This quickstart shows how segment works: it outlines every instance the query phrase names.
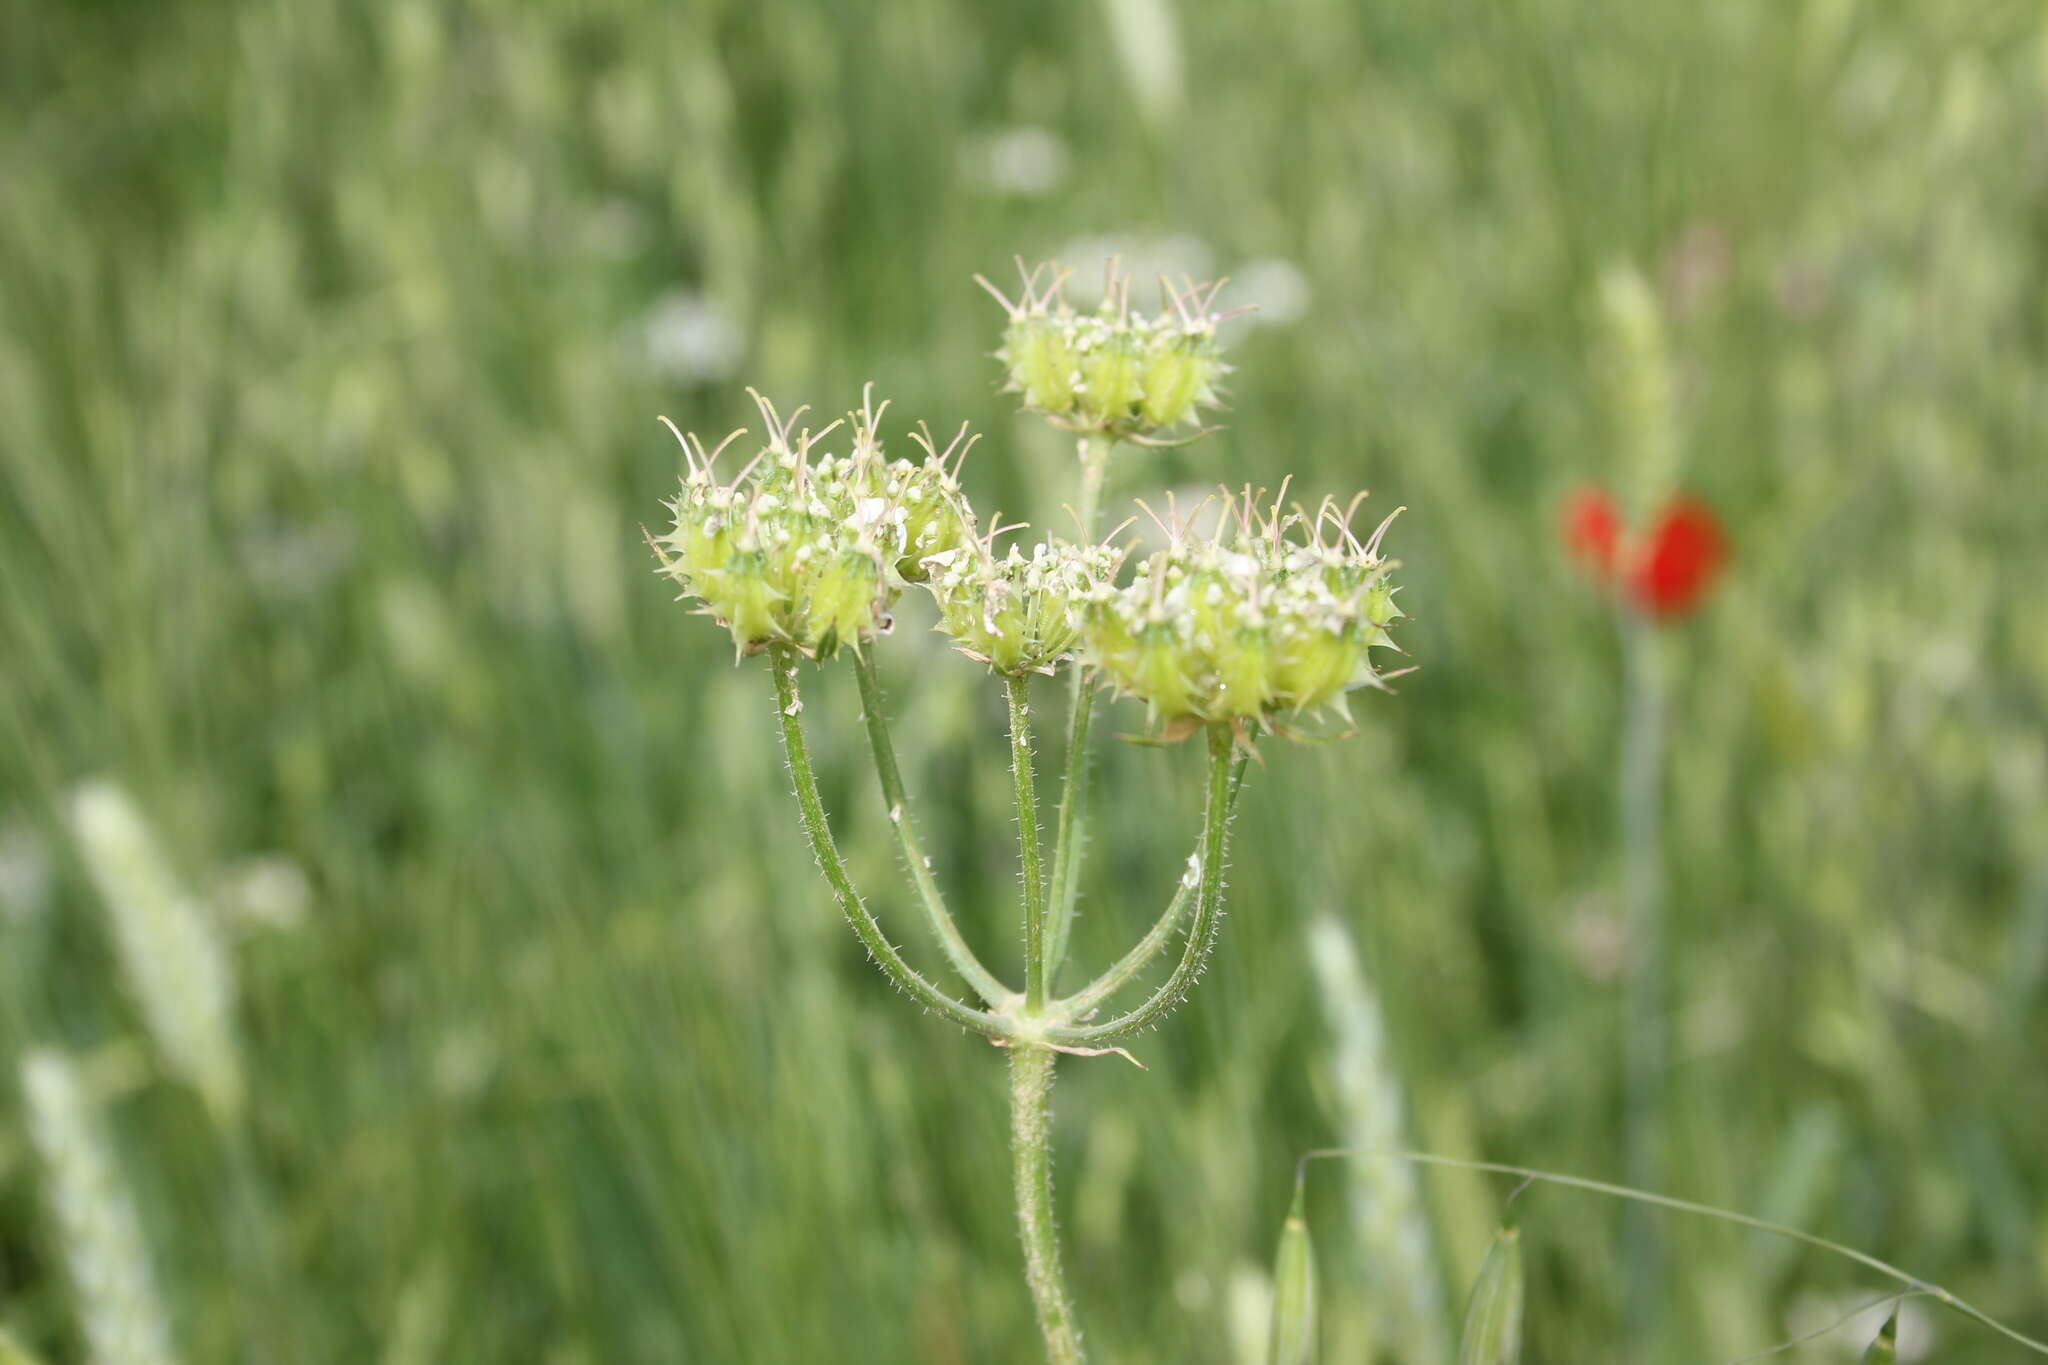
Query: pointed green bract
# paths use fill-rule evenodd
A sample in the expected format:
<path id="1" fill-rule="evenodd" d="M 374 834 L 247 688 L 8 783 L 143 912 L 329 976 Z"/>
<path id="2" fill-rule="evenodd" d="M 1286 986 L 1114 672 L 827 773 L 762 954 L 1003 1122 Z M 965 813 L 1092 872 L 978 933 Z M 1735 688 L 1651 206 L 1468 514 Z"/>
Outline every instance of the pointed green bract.
<path id="1" fill-rule="evenodd" d="M 1895 1306 L 1862 1357 L 1863 1365 L 1892 1365 L 1896 1358 L 1896 1346 L 1898 1322 L 1898 1311 Z"/>
<path id="2" fill-rule="evenodd" d="M 1267 1365 L 1308 1365 L 1314 1358 L 1316 1317 L 1316 1283 L 1312 1244 L 1306 1216 L 1304 1183 L 1297 1181 L 1292 1203 L 1284 1223 L 1275 1256 L 1273 1309 Z"/>
<path id="3" fill-rule="evenodd" d="M 1524 1274 L 1519 1229 L 1511 1223 L 1501 1227 L 1476 1280 L 1467 1307 L 1459 1351 L 1460 1365 L 1515 1365 L 1520 1360 L 1524 1298 Z"/>

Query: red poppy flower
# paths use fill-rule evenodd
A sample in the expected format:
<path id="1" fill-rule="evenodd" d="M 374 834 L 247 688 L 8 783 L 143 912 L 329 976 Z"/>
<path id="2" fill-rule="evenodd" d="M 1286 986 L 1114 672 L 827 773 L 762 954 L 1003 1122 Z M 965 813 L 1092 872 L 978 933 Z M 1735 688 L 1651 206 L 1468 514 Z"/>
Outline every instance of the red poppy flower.
<path id="1" fill-rule="evenodd" d="M 1574 492 L 1565 503 L 1562 529 L 1564 541 L 1570 552 L 1583 563 L 1597 580 L 1604 582 L 1612 578 L 1619 550 L 1622 526 L 1619 511 L 1613 500 L 1602 488 L 1587 487 Z"/>
<path id="2" fill-rule="evenodd" d="M 1657 513 L 1647 537 L 1626 536 L 1616 502 L 1605 490 L 1592 486 L 1575 492 L 1565 503 L 1562 531 L 1566 547 L 1600 583 L 1618 582 L 1632 606 L 1658 618 L 1672 619 L 1693 611 L 1715 580 L 1727 557 L 1726 539 L 1715 516 L 1702 501 L 1682 494 Z"/>

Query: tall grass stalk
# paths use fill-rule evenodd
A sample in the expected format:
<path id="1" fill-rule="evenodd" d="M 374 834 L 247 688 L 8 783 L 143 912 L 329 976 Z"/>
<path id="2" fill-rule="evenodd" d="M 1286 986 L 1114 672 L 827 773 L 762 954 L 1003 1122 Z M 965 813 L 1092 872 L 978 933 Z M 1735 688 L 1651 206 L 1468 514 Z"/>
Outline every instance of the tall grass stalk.
<path id="1" fill-rule="evenodd" d="M 1354 1231 L 1367 1267 L 1364 1294 L 1372 1319 L 1369 1337 L 1408 1365 L 1432 1365 L 1449 1359 L 1443 1299 L 1428 1222 L 1413 1169 L 1399 1163 L 1361 1162 L 1352 1167 L 1349 1200 Z M 1309 955 L 1331 1040 L 1329 1072 L 1339 1107 L 1339 1121 L 1349 1145 L 1360 1150 L 1400 1149 L 1407 1140 L 1404 1090 L 1389 1047 L 1378 997 L 1362 971 L 1351 936 L 1336 917 L 1326 913 L 1313 919 L 1307 933 Z"/>
<path id="2" fill-rule="evenodd" d="M 1624 607 L 1618 614 L 1625 663 L 1618 808 L 1626 946 L 1624 1044 L 1626 1170 L 1630 1184 L 1647 1188 L 1663 1184 L 1665 1080 L 1669 1059 L 1661 799 L 1664 693 L 1659 637 L 1654 626 Z M 1663 1247 L 1656 1223 L 1645 1206 L 1634 1202 L 1624 1209 L 1623 1269 L 1631 1341 L 1645 1354 L 1657 1328 L 1663 1293 Z"/>

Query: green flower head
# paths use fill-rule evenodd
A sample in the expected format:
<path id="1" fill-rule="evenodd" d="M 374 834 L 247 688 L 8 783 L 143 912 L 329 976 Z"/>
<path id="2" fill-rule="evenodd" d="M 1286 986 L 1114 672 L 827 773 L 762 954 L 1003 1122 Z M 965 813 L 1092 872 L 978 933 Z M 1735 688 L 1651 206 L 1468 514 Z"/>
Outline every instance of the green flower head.
<path id="1" fill-rule="evenodd" d="M 1221 359 L 1216 330 L 1224 315 L 1212 311 L 1222 281 L 1202 285 L 1186 279 L 1178 289 L 1161 277 L 1161 308 L 1149 315 L 1130 307 L 1130 280 L 1111 270 L 1101 305 L 1088 313 L 1075 310 L 1064 295 L 1068 271 L 1043 265 L 1028 271 L 1018 262 L 1023 281 L 1019 302 L 1013 302 L 983 278 L 976 278 L 1006 309 L 1010 319 L 996 357 L 1006 368 L 1005 391 L 1019 393 L 1025 406 L 1065 429 L 1154 444 L 1176 444 L 1168 432 L 1198 420 L 1203 409 L 1218 403 L 1218 383 L 1230 368 Z"/>
<path id="2" fill-rule="evenodd" d="M 999 674 L 1012 676 L 1032 671 L 1050 674 L 1070 658 L 1080 639 L 1082 602 L 1097 584 L 1110 581 L 1124 555 L 1108 546 L 1081 547 L 1057 542 L 1042 542 L 1026 554 L 1014 543 L 998 558 L 991 546 L 998 531 L 927 558 L 930 573 L 926 583 L 940 609 L 939 628 L 951 636 L 960 652 L 987 664 Z"/>
<path id="3" fill-rule="evenodd" d="M 767 429 L 767 442 L 729 482 L 716 476 L 718 457 L 742 432 L 709 451 L 699 439 L 678 433 L 688 464 L 668 534 L 651 540 L 664 569 L 730 632 L 742 657 L 779 644 L 822 660 L 846 645 L 856 648 L 891 626 L 889 610 L 905 582 L 923 578 L 922 560 L 959 545 L 968 532 L 955 476 L 968 442 L 964 431 L 942 452 L 921 432 L 924 461 L 887 460 L 875 431 L 881 414 L 864 395 L 863 409 L 844 418 L 850 437 L 843 455 L 820 452 L 841 421 L 816 432 L 798 428 L 802 407 L 784 421 L 769 401 L 755 394 Z"/>
<path id="4" fill-rule="evenodd" d="M 1277 713 L 1330 709 L 1345 715 L 1345 695 L 1357 687 L 1384 685 L 1369 655 L 1374 648 L 1395 648 L 1387 628 L 1402 615 L 1387 577 L 1396 564 L 1381 557 L 1378 548 L 1392 516 L 1361 543 L 1348 526 L 1358 500 L 1347 509 L 1328 499 L 1314 512 L 1261 507 L 1250 489 L 1224 496 L 1220 521 L 1212 534 L 1196 534 L 1192 518 L 1163 520 L 1169 545 L 1141 562 L 1126 587 L 1096 586 L 1085 603 L 1082 658 L 1099 668 L 1116 691 L 1141 699 L 1171 735 L 1218 722 L 1249 732 L 1269 727 Z"/>

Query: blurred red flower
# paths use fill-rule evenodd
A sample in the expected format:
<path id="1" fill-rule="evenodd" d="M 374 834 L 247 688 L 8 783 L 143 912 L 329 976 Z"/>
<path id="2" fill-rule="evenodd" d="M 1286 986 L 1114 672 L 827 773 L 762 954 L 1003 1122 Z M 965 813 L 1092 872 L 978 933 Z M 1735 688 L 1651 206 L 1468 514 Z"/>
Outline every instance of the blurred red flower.
<path id="1" fill-rule="evenodd" d="M 1561 529 L 1566 548 L 1600 584 L 1618 582 L 1631 605 L 1653 616 L 1670 620 L 1693 611 L 1714 582 L 1727 557 L 1726 539 L 1714 513 L 1699 499 L 1681 494 L 1659 511 L 1646 538 L 1626 536 L 1618 503 L 1603 489 L 1591 486 L 1575 491 L 1565 502 Z"/>
<path id="2" fill-rule="evenodd" d="M 1602 488 L 1586 487 L 1575 492 L 1566 501 L 1562 526 L 1564 541 L 1569 551 L 1578 558 L 1598 581 L 1606 582 L 1613 577 L 1620 545 L 1621 519 L 1616 503 Z"/>

